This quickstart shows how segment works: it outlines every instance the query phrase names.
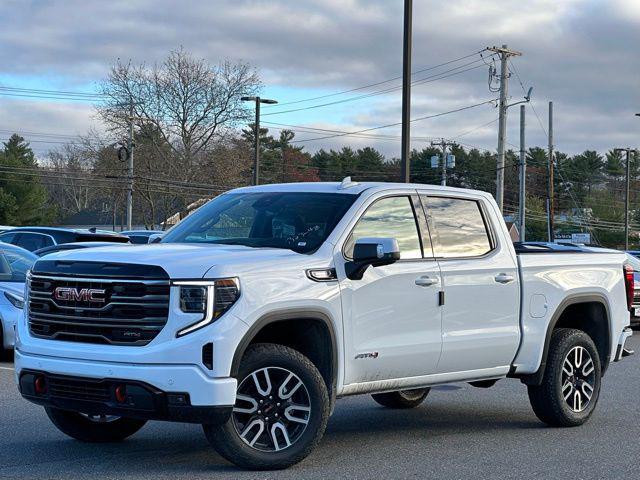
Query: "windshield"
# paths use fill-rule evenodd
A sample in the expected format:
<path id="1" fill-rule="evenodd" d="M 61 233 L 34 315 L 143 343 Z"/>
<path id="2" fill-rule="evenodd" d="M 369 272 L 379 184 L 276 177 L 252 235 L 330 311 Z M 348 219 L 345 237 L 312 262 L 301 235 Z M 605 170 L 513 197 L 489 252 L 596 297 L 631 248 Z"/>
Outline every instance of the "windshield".
<path id="1" fill-rule="evenodd" d="M 25 282 L 27 271 L 31 268 L 37 257 L 26 250 L 18 249 L 11 249 L 1 246 L 0 247 L 0 282 Z"/>
<path id="2" fill-rule="evenodd" d="M 163 237 L 162 243 L 212 243 L 289 249 L 302 253 L 308 253 L 318 248 L 324 241 L 358 196 L 351 194 L 284 192 L 263 192 L 259 193 L 233 193 L 221 195 L 200 208 L 177 225 Z"/>

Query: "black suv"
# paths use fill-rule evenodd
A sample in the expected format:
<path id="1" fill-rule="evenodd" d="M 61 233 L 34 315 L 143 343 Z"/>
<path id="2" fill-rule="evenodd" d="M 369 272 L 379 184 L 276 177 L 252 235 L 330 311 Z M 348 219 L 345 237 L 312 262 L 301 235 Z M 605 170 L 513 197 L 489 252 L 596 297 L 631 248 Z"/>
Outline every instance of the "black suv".
<path id="1" fill-rule="evenodd" d="M 95 241 L 106 242 L 129 243 L 129 237 L 120 234 L 92 229 L 72 229 L 48 227 L 18 227 L 0 234 L 0 242 L 16 245 L 30 251 L 34 251 L 46 247 L 65 243 L 80 242 L 90 242 Z"/>

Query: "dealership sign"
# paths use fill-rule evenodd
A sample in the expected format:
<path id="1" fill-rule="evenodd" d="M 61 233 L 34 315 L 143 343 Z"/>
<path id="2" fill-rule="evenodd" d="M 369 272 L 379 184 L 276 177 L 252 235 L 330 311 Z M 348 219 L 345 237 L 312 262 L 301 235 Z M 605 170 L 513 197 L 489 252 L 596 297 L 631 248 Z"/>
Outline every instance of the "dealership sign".
<path id="1" fill-rule="evenodd" d="M 554 243 L 566 243 L 587 244 L 587 245 L 591 243 L 591 233 L 572 233 L 570 234 L 556 234 L 554 238 Z"/>

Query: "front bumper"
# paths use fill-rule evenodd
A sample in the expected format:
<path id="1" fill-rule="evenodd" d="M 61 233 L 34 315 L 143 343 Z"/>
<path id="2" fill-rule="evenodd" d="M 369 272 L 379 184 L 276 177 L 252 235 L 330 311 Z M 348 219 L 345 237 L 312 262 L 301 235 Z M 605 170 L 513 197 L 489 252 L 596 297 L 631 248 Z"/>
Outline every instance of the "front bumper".
<path id="1" fill-rule="evenodd" d="M 177 392 L 164 392 L 144 383 L 118 379 L 92 379 L 55 375 L 40 371 L 22 370 L 19 379 L 19 389 L 24 398 L 39 405 L 95 415 L 115 415 L 123 417 L 150 420 L 161 420 L 203 424 L 218 424 L 226 422 L 232 411 L 233 406 L 191 406 L 189 394 Z M 37 386 L 40 381 L 40 391 Z"/>
<path id="2" fill-rule="evenodd" d="M 2 331 L 2 342 L 0 342 L 0 348 L 13 349 L 15 344 L 15 327 L 16 323 L 20 318 L 22 314 L 22 310 L 17 309 L 10 305 L 6 306 L 4 305 L 0 305 L 0 328 Z"/>
<path id="3" fill-rule="evenodd" d="M 175 392 L 188 395 L 190 407 L 227 407 L 235 404 L 237 381 L 233 378 L 213 378 L 208 376 L 196 365 L 116 363 L 52 357 L 27 354 L 18 349 L 14 357 L 16 382 L 20 385 L 22 374 L 29 372 L 41 372 L 48 375 L 78 378 L 90 381 L 104 381 L 112 384 L 118 381 L 147 386 L 150 390 L 159 392 L 165 396 Z"/>
<path id="4" fill-rule="evenodd" d="M 620 337 L 614 360 L 616 362 L 620 361 L 623 358 L 634 354 L 634 351 L 626 348 L 626 341 L 633 335 L 633 331 L 630 327 L 626 327 L 623 331 Z"/>

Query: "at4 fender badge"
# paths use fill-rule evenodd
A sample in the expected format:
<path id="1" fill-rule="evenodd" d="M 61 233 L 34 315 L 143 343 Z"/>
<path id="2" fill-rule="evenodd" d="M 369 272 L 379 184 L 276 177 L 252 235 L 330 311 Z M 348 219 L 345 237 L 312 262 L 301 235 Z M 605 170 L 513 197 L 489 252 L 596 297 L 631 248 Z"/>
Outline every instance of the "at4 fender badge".
<path id="1" fill-rule="evenodd" d="M 376 359 L 379 355 L 379 353 L 377 352 L 368 352 L 364 353 L 356 354 L 355 359 L 365 359 L 369 358 L 372 359 Z"/>

